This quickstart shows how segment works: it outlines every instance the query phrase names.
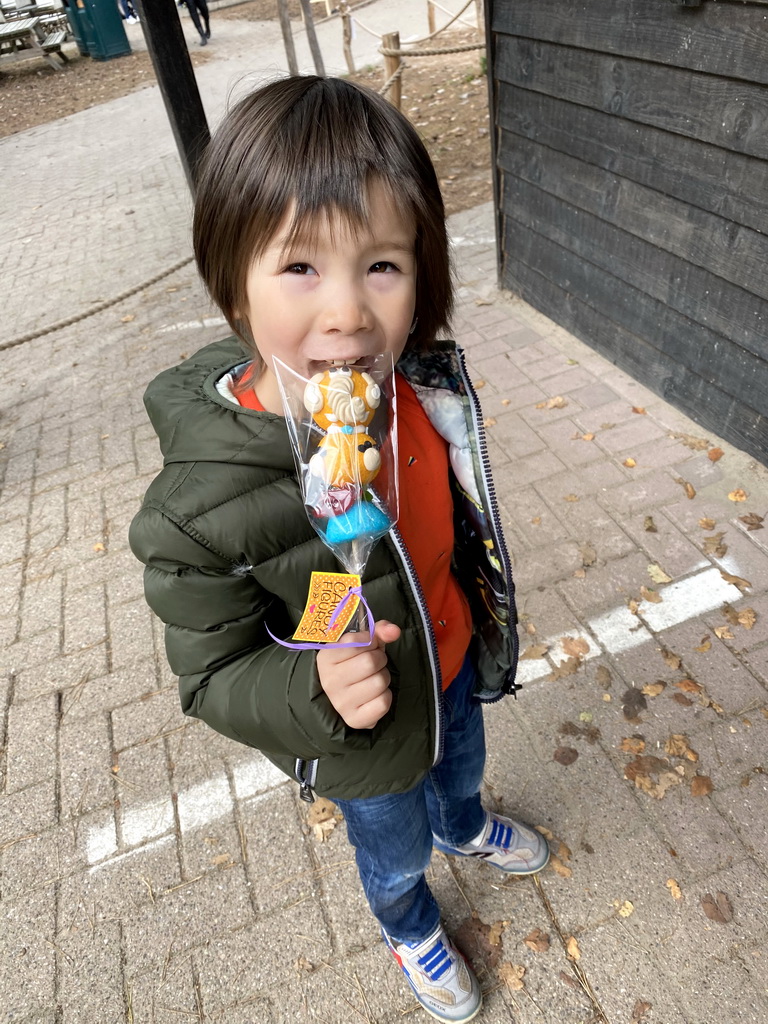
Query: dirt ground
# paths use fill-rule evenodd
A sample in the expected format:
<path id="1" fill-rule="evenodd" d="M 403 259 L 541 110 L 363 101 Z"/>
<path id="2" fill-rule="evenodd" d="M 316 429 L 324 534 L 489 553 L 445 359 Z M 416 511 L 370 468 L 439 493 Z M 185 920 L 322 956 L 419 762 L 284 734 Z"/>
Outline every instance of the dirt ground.
<path id="1" fill-rule="evenodd" d="M 449 215 L 491 199 L 491 184 L 487 89 L 482 51 L 475 50 L 454 54 L 410 59 L 402 78 L 402 108 L 423 138 L 435 164 Z M 42 61 L 31 61 L 3 67 L 0 77 L 0 139 L 154 84 L 155 80 L 149 55 L 143 51 L 101 63 L 81 56 L 69 47 L 70 60 L 64 73 L 56 71 Z M 212 11 L 212 26 L 218 18 L 252 21 L 274 19 L 274 0 L 252 0 L 248 3 Z M 361 69 L 352 79 L 378 90 L 386 80 L 381 67 Z M 466 30 L 444 33 L 438 39 L 441 47 L 475 41 L 472 31 Z M 217 57 L 214 47 L 189 51 L 195 67 Z M 289 13 L 298 17 L 299 0 L 289 0 Z"/>

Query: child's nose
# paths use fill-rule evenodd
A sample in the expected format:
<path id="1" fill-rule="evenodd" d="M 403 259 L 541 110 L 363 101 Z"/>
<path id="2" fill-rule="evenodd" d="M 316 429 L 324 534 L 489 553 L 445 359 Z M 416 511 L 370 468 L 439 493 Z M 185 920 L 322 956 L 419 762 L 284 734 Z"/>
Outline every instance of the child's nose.
<path id="1" fill-rule="evenodd" d="M 339 288 L 334 292 L 322 314 L 322 330 L 326 333 L 353 335 L 360 331 L 370 330 L 372 321 L 370 310 L 364 298 L 356 288 Z"/>

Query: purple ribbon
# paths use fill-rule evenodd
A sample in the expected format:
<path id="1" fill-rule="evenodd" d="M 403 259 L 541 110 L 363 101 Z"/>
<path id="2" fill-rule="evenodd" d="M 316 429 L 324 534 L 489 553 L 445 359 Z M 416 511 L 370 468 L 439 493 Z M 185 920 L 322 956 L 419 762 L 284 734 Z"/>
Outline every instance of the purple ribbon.
<path id="1" fill-rule="evenodd" d="M 344 607 L 351 597 L 358 596 L 367 614 L 368 626 L 371 639 L 367 642 L 351 642 L 343 643 L 339 642 L 313 643 L 306 642 L 292 643 L 277 638 L 265 624 L 266 631 L 275 642 L 284 647 L 291 650 L 318 650 L 344 648 L 360 648 L 369 647 L 374 635 L 375 624 L 371 610 L 362 592 L 362 587 L 355 587 L 350 589 L 337 606 L 329 622 L 327 629 L 331 630 L 341 613 Z"/>

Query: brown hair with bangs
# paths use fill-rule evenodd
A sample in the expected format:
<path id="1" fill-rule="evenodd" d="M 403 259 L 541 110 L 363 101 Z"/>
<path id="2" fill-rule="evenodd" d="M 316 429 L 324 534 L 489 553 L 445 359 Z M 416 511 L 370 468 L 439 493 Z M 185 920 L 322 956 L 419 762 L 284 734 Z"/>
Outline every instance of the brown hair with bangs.
<path id="1" fill-rule="evenodd" d="M 274 81 L 240 100 L 224 118 L 204 155 L 197 186 L 193 231 L 194 248 L 199 272 L 214 302 L 219 306 L 235 333 L 255 352 L 248 325 L 239 312 L 246 308 L 246 281 L 250 264 L 266 250 L 292 203 L 295 211 L 289 237 L 314 229 L 321 215 L 336 212 L 353 227 L 366 225 L 368 189 L 372 181 L 380 182 L 396 203 L 411 211 L 416 229 L 416 324 L 407 346 L 426 349 L 448 325 L 453 298 L 444 207 L 435 172 L 426 149 L 411 123 L 386 101 L 370 90 L 341 79 L 298 76 Z"/>

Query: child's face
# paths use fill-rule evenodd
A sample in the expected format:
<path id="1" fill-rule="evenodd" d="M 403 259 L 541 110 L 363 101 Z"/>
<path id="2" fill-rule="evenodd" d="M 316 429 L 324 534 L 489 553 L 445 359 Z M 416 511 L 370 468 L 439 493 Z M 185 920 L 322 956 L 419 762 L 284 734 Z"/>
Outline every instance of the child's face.
<path id="1" fill-rule="evenodd" d="M 246 281 L 247 307 L 245 311 L 256 347 L 267 366 L 254 388 L 267 411 L 283 414 L 272 361 L 274 355 L 307 378 L 327 368 L 329 361 L 342 360 L 353 363 L 360 358 L 391 351 L 396 361 L 404 349 L 413 320 L 416 296 L 415 226 L 411 217 L 400 210 L 381 186 L 373 184 L 369 192 L 369 226 L 353 233 L 339 215 L 331 212 L 319 220 L 314 244 L 299 241 L 283 252 L 290 221 L 291 209 L 265 252 L 251 265 Z"/>

